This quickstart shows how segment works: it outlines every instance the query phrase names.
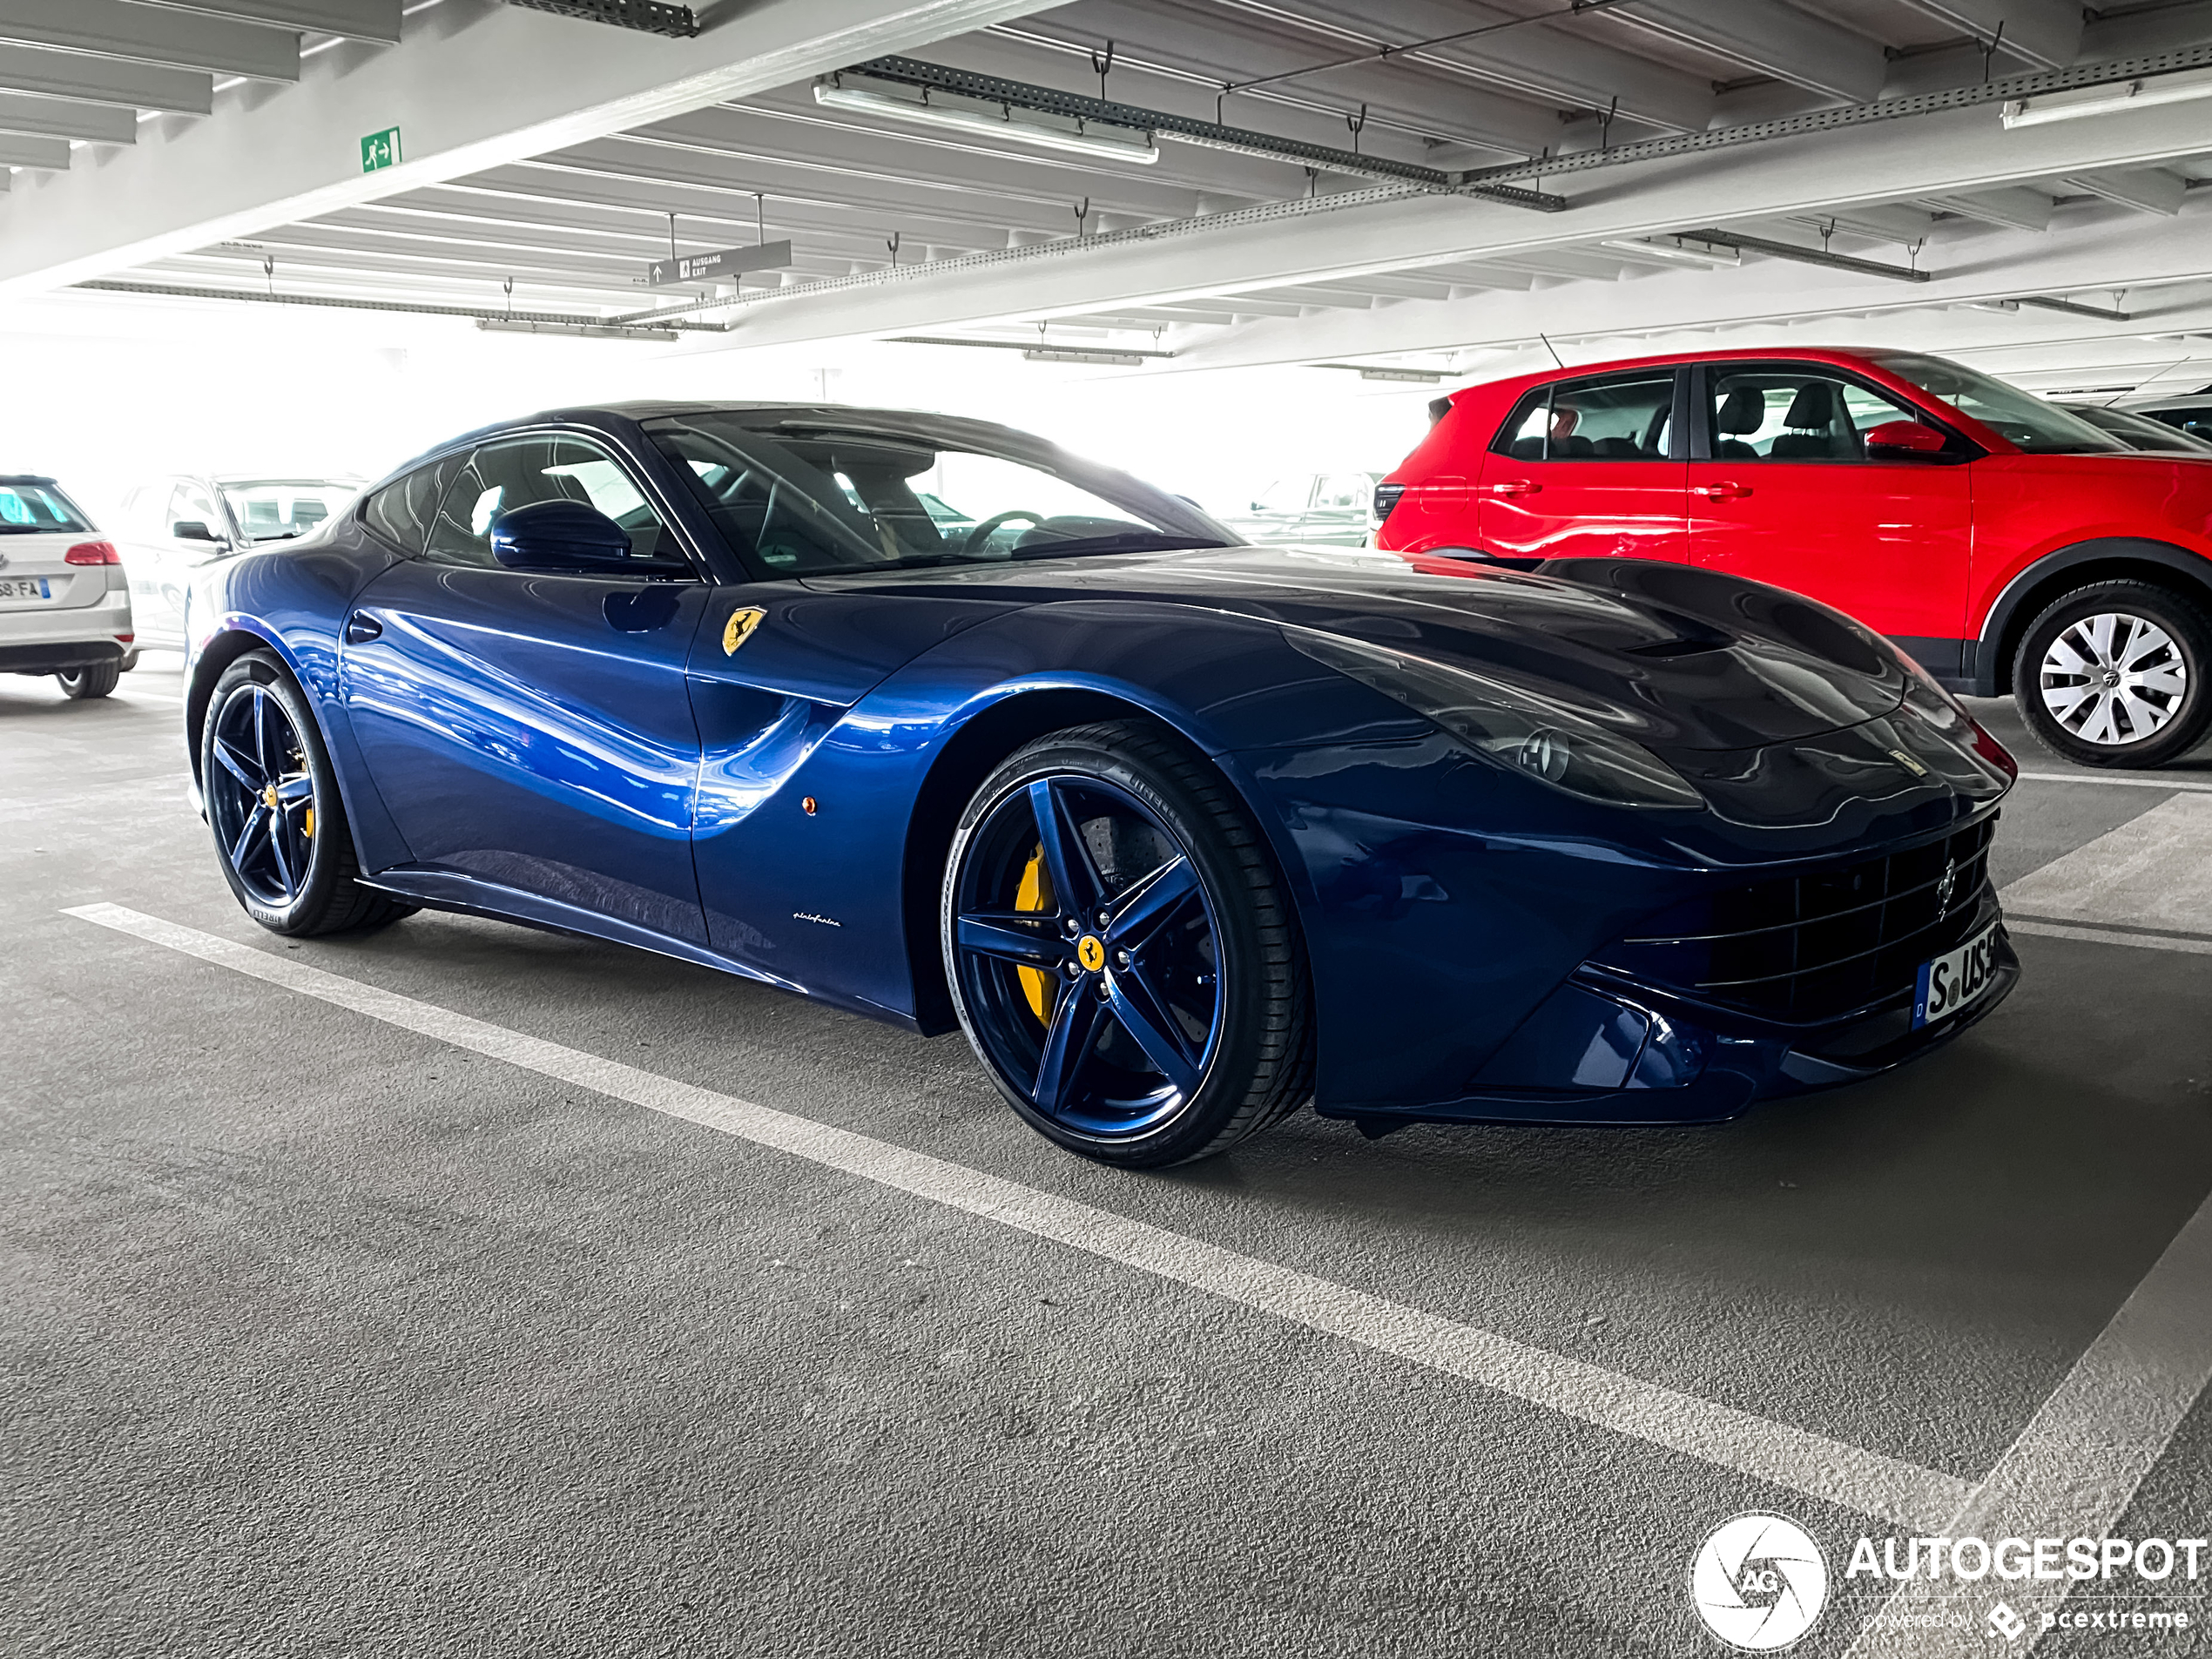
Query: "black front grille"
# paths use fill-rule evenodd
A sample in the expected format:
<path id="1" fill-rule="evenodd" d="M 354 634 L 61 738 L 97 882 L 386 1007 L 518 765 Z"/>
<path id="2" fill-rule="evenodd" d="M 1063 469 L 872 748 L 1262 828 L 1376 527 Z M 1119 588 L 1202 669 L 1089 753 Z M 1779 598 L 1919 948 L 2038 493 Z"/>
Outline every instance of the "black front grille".
<path id="1" fill-rule="evenodd" d="M 1725 890 L 1654 916 L 1594 961 L 1640 982 L 1768 1017 L 1801 1023 L 1838 1017 L 1913 987 L 1919 963 L 1963 944 L 1975 925 L 1988 887 L 1987 856 L 1996 822 L 1994 814 L 1946 838 L 1879 857 Z"/>

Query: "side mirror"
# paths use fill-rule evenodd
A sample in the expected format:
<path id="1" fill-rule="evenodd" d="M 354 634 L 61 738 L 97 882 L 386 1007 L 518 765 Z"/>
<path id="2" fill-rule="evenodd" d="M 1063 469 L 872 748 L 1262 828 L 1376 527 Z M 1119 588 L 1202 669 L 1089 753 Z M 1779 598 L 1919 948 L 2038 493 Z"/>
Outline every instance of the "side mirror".
<path id="1" fill-rule="evenodd" d="M 173 523 L 170 528 L 170 533 L 173 539 L 204 542 L 212 543 L 218 543 L 219 539 L 205 522 L 183 520 Z"/>
<path id="2" fill-rule="evenodd" d="M 1869 458 L 1903 459 L 1941 454 L 1946 445 L 1944 435 L 1933 428 L 1912 420 L 1897 420 L 1876 425 L 1862 434 L 1865 448 Z"/>
<path id="3" fill-rule="evenodd" d="M 556 499 L 530 503 L 499 515 L 491 523 L 489 540 L 494 557 L 504 567 L 519 570 L 588 574 L 611 573 L 633 566 L 629 535 L 616 521 L 584 502 Z"/>

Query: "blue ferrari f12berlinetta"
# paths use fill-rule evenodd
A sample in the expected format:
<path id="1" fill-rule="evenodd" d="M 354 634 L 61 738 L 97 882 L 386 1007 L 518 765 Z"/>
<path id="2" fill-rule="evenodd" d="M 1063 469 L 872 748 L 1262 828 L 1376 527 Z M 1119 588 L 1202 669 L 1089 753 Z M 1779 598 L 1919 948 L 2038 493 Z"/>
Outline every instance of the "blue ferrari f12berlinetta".
<path id="1" fill-rule="evenodd" d="M 563 409 L 461 436 L 406 467 L 310 534 L 212 564 L 190 598 L 186 726 L 200 802 L 230 887 L 256 921 L 288 935 L 377 927 L 427 907 L 504 918 L 664 952 L 934 1035 L 960 1026 L 1015 1112 L 1065 1149 L 1127 1167 L 1157 1167 L 1217 1152 L 1306 1103 L 1378 1133 L 1407 1121 L 1699 1122 L 1731 1117 L 1756 1099 L 1871 1076 L 1952 1036 L 1993 1008 L 2018 975 L 1986 865 L 2012 761 L 1962 708 L 1887 643 L 1839 613 L 1771 587 L 1663 561 L 1577 558 L 1536 564 L 1242 542 L 1187 501 L 996 424 L 828 406 L 668 403 Z"/>

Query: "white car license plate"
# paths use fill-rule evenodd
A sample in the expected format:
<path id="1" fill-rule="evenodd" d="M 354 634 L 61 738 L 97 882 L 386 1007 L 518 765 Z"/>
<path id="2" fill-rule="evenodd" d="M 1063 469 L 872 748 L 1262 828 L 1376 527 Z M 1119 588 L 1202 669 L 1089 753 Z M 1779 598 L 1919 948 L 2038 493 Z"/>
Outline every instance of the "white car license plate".
<path id="1" fill-rule="evenodd" d="M 42 578 L 16 578 L 0 580 L 0 599 L 43 599 L 51 597 L 48 580 Z"/>
<path id="2" fill-rule="evenodd" d="M 1979 1000 L 1993 985 L 1996 963 L 1995 938 L 1998 924 L 1994 923 L 1959 948 L 1923 964 L 1919 970 L 1912 1023 L 1915 1029 L 1947 1017 Z"/>

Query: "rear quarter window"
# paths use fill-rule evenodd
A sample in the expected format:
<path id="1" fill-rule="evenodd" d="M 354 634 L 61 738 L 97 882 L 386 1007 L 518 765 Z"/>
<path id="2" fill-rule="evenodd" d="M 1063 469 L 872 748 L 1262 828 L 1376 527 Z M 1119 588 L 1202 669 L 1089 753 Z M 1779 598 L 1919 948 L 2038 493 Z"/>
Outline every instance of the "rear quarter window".
<path id="1" fill-rule="evenodd" d="M 417 469 L 368 496 L 361 510 L 365 524 L 381 539 L 410 556 L 421 555 L 442 496 L 468 460 L 469 451 L 462 450 Z"/>

